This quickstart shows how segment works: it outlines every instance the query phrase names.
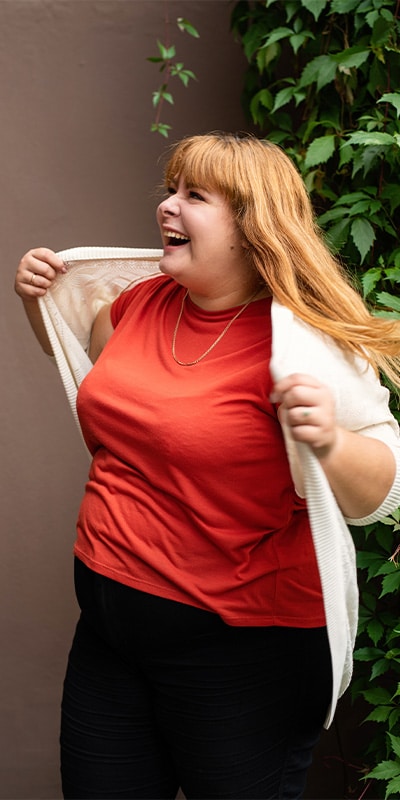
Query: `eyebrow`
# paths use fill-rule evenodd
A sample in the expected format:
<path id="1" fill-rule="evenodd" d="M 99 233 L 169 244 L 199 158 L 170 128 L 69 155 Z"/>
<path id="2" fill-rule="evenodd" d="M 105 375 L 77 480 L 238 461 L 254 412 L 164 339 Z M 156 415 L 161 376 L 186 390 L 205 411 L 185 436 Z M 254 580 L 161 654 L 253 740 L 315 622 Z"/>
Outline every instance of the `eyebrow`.
<path id="1" fill-rule="evenodd" d="M 187 190 L 192 190 L 194 189 L 209 193 L 213 190 L 207 187 L 200 183 L 188 182 L 184 181 Z M 167 181 L 167 185 L 170 186 L 177 187 L 179 181 L 175 179 L 171 179 Z"/>

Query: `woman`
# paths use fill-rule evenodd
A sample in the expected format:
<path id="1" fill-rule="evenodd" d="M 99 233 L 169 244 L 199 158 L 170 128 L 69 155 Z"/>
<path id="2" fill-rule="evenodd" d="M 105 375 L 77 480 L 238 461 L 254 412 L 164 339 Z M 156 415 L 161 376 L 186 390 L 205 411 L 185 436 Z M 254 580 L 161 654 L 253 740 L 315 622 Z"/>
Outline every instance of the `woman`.
<path id="1" fill-rule="evenodd" d="M 385 515 L 400 504 L 399 431 L 388 407 L 388 394 L 374 374 L 382 368 L 399 387 L 400 325 L 371 317 L 326 248 L 315 225 L 308 196 L 293 164 L 276 145 L 250 137 L 216 133 L 186 138 L 173 149 L 165 171 L 166 196 L 156 211 L 163 245 L 160 276 L 127 291 L 98 313 L 91 333 L 90 356 L 95 364 L 77 394 L 79 418 L 93 461 L 79 515 L 75 551 L 75 581 L 81 613 L 70 654 L 64 689 L 61 739 L 63 792 L 66 798 L 173 798 L 181 786 L 186 798 L 301 798 L 312 750 L 349 681 L 357 615 L 357 595 L 354 551 L 344 519 L 358 525 Z M 65 266 L 54 252 L 40 248 L 23 256 L 15 283 L 42 347 L 50 352 L 36 303 Z"/>

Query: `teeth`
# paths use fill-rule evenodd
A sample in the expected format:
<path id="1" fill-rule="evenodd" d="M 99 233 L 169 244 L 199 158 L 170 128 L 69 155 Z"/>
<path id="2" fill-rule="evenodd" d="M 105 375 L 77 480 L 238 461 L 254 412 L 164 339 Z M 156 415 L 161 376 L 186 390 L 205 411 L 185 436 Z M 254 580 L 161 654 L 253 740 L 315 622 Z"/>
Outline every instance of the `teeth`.
<path id="1" fill-rule="evenodd" d="M 190 240 L 188 238 L 182 234 L 176 232 L 170 231 L 166 231 L 165 233 L 167 237 L 167 238 L 181 240 L 186 241 Z"/>

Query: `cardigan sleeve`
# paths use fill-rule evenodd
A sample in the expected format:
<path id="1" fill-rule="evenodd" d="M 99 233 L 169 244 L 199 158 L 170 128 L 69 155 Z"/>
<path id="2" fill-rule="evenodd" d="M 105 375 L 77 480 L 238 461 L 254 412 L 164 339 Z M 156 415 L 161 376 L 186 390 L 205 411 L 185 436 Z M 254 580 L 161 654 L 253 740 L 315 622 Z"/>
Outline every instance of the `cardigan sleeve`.
<path id="1" fill-rule="evenodd" d="M 388 515 L 400 505 L 400 437 L 399 426 L 389 409 L 389 391 L 382 385 L 366 360 L 346 353 L 331 339 L 294 316 L 291 311 L 274 301 L 272 306 L 273 338 L 271 366 L 271 374 L 275 381 L 294 373 L 302 373 L 312 375 L 331 390 L 335 404 L 337 424 L 346 429 L 384 442 L 390 449 L 396 462 L 396 474 L 392 487 L 384 500 L 372 514 L 359 519 L 347 519 L 348 524 L 359 525 L 368 524 Z M 290 466 L 297 493 L 304 498 L 302 461 L 299 451 L 288 430 L 283 430 Z"/>

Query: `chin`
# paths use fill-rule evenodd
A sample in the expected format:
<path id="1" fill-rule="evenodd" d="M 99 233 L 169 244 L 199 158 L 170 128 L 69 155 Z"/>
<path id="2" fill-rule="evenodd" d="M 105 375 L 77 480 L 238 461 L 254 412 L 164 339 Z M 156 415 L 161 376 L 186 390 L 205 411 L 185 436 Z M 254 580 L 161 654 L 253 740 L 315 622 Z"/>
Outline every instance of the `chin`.
<path id="1" fill-rule="evenodd" d="M 174 259 L 172 259 L 167 255 L 163 255 L 159 262 L 159 268 L 162 273 L 171 277 L 178 279 L 179 275 L 182 271 L 178 264 L 174 263 Z"/>

